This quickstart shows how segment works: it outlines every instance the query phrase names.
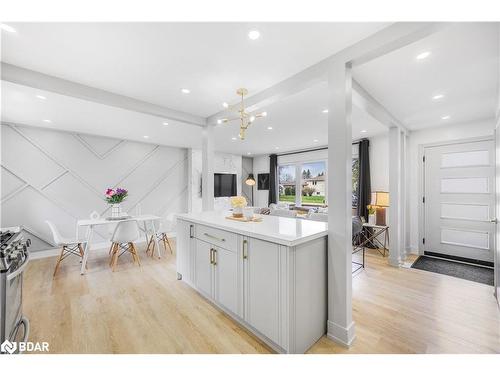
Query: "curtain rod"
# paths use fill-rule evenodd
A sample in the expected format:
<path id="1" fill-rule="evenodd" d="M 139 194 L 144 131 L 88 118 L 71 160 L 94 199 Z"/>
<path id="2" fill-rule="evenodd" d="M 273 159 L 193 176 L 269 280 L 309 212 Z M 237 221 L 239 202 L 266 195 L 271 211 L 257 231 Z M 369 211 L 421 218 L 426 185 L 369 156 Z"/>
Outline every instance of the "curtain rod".
<path id="1" fill-rule="evenodd" d="M 275 154 L 279 156 L 284 156 L 297 154 L 311 152 L 323 150 L 327 150 L 329 148 L 327 147 L 322 147 L 320 148 L 310 149 L 299 151 L 290 152 L 286 153 L 281 153 Z M 353 142 L 352 141 L 352 145 L 355 145 L 360 143 L 363 139 Z"/>

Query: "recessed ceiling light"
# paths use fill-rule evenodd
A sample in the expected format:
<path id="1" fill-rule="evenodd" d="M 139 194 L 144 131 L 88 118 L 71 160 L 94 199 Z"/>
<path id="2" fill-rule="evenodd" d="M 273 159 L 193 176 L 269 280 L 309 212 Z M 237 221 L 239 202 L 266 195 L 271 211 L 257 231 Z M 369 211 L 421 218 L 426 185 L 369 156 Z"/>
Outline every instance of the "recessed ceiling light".
<path id="1" fill-rule="evenodd" d="M 48 119 L 44 119 L 43 122 L 48 123 L 52 123 L 52 121 Z"/>
<path id="2" fill-rule="evenodd" d="M 223 102 L 222 105 L 224 108 L 228 108 L 229 106 L 230 105 L 226 102 Z"/>
<path id="3" fill-rule="evenodd" d="M 235 137 L 230 138 L 234 141 L 238 139 Z"/>
<path id="4" fill-rule="evenodd" d="M 359 132 L 364 133 L 368 132 L 366 131 L 368 130 L 362 130 Z"/>
<path id="5" fill-rule="evenodd" d="M 438 100 L 444 98 L 444 94 L 438 94 L 436 95 L 435 95 L 431 98 L 434 100 Z"/>
<path id="6" fill-rule="evenodd" d="M 1 23 L 0 25 L 0 29 L 7 32 L 11 33 L 15 33 L 17 32 L 16 29 L 11 26 L 7 25 L 8 24 Z"/>
<path id="7" fill-rule="evenodd" d="M 190 90 L 186 88 L 182 88 L 181 91 L 183 94 L 189 94 L 190 92 Z"/>
<path id="8" fill-rule="evenodd" d="M 268 130 L 272 130 L 274 128 L 272 126 L 268 126 L 267 128 Z"/>
<path id="9" fill-rule="evenodd" d="M 167 122 L 163 122 L 163 126 L 164 125 L 166 126 L 170 124 Z"/>
<path id="10" fill-rule="evenodd" d="M 446 116 L 442 116 L 441 119 L 443 120 L 447 120 L 451 118 L 451 116 L 449 115 L 444 115 Z"/>
<path id="11" fill-rule="evenodd" d="M 318 141 L 318 139 L 314 139 L 313 142 L 317 143 Z"/>
<path id="12" fill-rule="evenodd" d="M 143 138 L 147 139 L 150 137 L 148 135 L 144 135 Z"/>
<path id="13" fill-rule="evenodd" d="M 324 109 L 323 111 L 322 109 L 322 113 L 327 113 L 330 111 L 328 109 Z"/>
<path id="14" fill-rule="evenodd" d="M 274 148 L 277 150 L 280 148 L 277 146 Z"/>
<path id="15" fill-rule="evenodd" d="M 251 152 L 247 152 L 247 155 L 251 155 Z"/>
<path id="16" fill-rule="evenodd" d="M 222 123 L 222 119 L 217 119 L 217 124 L 221 124 Z"/>
<path id="17" fill-rule="evenodd" d="M 267 112 L 265 111 L 261 113 L 262 118 L 263 117 L 267 117 Z"/>
<path id="18" fill-rule="evenodd" d="M 36 98 L 43 100 L 46 100 L 46 97 L 42 95 L 36 95 Z"/>
<path id="19" fill-rule="evenodd" d="M 252 40 L 257 40 L 260 36 L 260 32 L 257 30 L 251 30 L 248 34 L 248 38 Z"/>
<path id="20" fill-rule="evenodd" d="M 430 51 L 426 51 L 424 52 L 423 52 L 417 55 L 416 58 L 418 60 L 422 60 L 430 56 L 431 52 Z"/>

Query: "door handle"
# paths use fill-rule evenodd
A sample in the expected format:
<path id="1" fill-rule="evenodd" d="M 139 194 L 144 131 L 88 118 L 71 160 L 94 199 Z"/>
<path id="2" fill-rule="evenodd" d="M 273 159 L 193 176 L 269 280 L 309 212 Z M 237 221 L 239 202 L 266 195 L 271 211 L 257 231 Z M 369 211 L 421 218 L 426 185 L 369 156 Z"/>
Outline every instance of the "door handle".
<path id="1" fill-rule="evenodd" d="M 247 240 L 243 240 L 243 259 L 247 259 L 248 257 L 248 242 Z"/>
<path id="2" fill-rule="evenodd" d="M 194 236 L 193 232 L 194 226 L 195 225 L 190 225 L 189 234 L 191 239 L 192 238 L 194 237 Z"/>
<path id="3" fill-rule="evenodd" d="M 217 264 L 217 250 L 215 249 L 213 249 L 214 258 L 213 259 L 213 265 L 216 266 Z"/>
<path id="4" fill-rule="evenodd" d="M 213 253 L 214 249 L 212 248 L 210 248 L 210 264 L 214 264 Z"/>
<path id="5" fill-rule="evenodd" d="M 494 219 L 490 219 L 490 222 L 493 223 L 497 224 L 498 222 L 497 218 L 492 218 Z"/>

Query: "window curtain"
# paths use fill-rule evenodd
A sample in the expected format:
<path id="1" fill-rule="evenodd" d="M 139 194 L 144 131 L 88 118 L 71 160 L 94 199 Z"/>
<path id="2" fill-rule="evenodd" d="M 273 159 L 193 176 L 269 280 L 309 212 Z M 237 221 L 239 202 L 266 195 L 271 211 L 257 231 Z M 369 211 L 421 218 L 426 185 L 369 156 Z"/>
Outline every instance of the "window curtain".
<path id="1" fill-rule="evenodd" d="M 359 174 L 358 193 L 358 197 L 357 216 L 364 217 L 367 222 L 368 220 L 368 212 L 367 205 L 369 205 L 371 200 L 370 166 L 369 157 L 369 140 L 365 139 L 359 142 Z"/>
<path id="2" fill-rule="evenodd" d="M 278 186 L 277 175 L 277 158 L 278 158 L 276 154 L 272 154 L 271 156 L 270 154 L 270 162 L 269 185 L 269 189 L 268 206 L 272 203 L 277 203 L 277 190 Z"/>

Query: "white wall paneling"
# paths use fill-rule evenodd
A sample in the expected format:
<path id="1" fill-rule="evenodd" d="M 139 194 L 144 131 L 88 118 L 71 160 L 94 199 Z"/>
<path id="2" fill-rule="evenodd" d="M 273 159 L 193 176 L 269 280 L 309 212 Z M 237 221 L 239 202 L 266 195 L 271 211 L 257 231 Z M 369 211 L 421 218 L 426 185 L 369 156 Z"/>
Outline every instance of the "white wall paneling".
<path id="1" fill-rule="evenodd" d="M 36 241 L 30 250 L 36 251 L 53 247 L 52 239 L 45 220 L 53 220 L 65 236 L 74 236 L 77 218 L 87 218 L 94 209 L 103 216 L 109 215 L 109 207 L 103 198 L 106 187 L 122 187 L 129 190 L 129 197 L 123 204 L 123 210 L 134 214 L 138 209 L 143 213 L 152 213 L 166 218 L 170 213 L 187 212 L 187 155 L 185 149 L 50 130 L 4 124 L 1 126 L 2 138 L 2 149 L 1 174 L 2 180 L 1 211 L 1 226 L 23 225 Z M 107 230 L 102 228 L 96 233 L 95 242 L 99 243 L 108 240 Z"/>

